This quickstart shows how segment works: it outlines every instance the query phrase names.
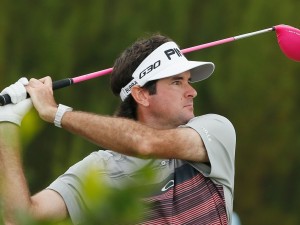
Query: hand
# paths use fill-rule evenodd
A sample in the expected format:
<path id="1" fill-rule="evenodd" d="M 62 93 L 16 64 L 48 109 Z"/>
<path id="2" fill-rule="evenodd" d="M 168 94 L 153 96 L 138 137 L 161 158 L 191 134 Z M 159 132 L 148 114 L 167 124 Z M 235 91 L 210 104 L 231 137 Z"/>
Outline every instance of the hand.
<path id="1" fill-rule="evenodd" d="M 26 99 L 27 97 L 27 92 L 25 86 L 26 85 L 28 85 L 28 79 L 24 77 L 20 79 L 15 83 L 4 89 L 1 93 L 2 94 L 7 94 L 11 97 L 12 104 L 7 105 L 3 106 L 0 107 L 0 121 L 3 122 L 11 122 L 16 124 L 20 126 L 23 118 L 27 112 L 31 109 L 32 105 L 32 103 L 30 99 Z"/>
<path id="2" fill-rule="evenodd" d="M 52 81 L 51 77 L 47 76 L 38 80 L 34 78 L 30 79 L 29 83 L 26 87 L 27 91 L 30 95 L 32 101 L 35 108 L 39 114 L 40 118 L 48 122 L 52 122 L 53 123 L 57 109 L 57 104 L 54 98 L 53 93 L 52 85 Z"/>
<path id="3" fill-rule="evenodd" d="M 31 108 L 32 106 L 32 102 L 30 98 L 28 99 L 26 99 L 16 104 L 9 104 L 4 106 L 0 106 L 0 122 L 11 122 L 20 126 L 23 118 L 26 114 Z"/>
<path id="4" fill-rule="evenodd" d="M 26 84 L 27 86 L 29 82 L 27 78 L 23 77 L 17 81 L 17 82 L 13 84 L 8 87 L 5 88 L 1 93 L 1 95 L 7 94 L 10 96 L 11 100 L 11 102 L 15 104 L 22 101 L 23 100 L 27 98 L 27 92 L 25 86 Z"/>

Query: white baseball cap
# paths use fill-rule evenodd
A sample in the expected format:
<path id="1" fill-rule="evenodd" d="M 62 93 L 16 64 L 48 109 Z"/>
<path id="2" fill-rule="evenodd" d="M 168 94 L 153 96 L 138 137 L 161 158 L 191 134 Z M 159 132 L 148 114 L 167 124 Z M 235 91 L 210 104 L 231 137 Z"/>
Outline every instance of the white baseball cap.
<path id="1" fill-rule="evenodd" d="M 153 51 L 149 56 L 147 56 L 134 72 L 132 76 L 133 78 L 126 86 L 121 89 L 120 96 L 123 102 L 131 92 L 131 88 L 136 85 L 143 87 L 147 82 L 177 75 L 186 71 L 190 70 L 191 76 L 191 82 L 197 82 L 205 79 L 209 77 L 213 72 L 215 67 L 212 62 L 188 61 L 185 57 L 181 52 L 178 46 L 173 42 L 166 42 Z"/>

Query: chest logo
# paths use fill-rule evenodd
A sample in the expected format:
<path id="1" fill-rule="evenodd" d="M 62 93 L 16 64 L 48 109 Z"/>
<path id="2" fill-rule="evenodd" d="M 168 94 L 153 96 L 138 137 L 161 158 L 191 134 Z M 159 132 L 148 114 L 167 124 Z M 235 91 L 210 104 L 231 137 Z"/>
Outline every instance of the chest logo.
<path id="1" fill-rule="evenodd" d="M 174 180 L 170 180 L 161 190 L 163 192 L 169 189 L 174 186 Z"/>

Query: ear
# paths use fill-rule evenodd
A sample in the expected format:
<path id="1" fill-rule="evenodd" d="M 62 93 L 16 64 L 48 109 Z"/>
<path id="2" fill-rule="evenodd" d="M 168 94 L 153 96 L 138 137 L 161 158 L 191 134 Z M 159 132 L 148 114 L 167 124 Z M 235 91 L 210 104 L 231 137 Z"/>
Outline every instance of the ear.
<path id="1" fill-rule="evenodd" d="M 148 98 L 149 94 L 147 90 L 137 85 L 136 85 L 131 88 L 131 94 L 137 103 L 140 104 L 144 106 L 148 106 L 149 104 Z"/>

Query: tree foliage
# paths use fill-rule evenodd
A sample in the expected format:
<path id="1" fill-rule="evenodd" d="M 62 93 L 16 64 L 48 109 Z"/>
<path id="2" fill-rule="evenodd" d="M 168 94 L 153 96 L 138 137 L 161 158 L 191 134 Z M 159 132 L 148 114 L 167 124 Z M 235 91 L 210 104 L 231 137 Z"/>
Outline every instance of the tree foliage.
<path id="1" fill-rule="evenodd" d="M 183 48 L 266 28 L 279 24 L 286 24 L 300 28 L 298 13 L 300 3 L 296 0 L 251 1 L 247 0 L 213 1 L 180 0 L 124 1 L 93 0 L 79 1 L 55 1 L 51 0 L 37 1 L 16 1 L 0 0 L 0 84 L 2 89 L 22 76 L 40 78 L 49 75 L 56 80 L 88 73 L 111 67 L 121 51 L 138 38 L 148 33 L 159 32 L 172 38 Z M 214 75 L 206 81 L 195 84 L 198 92 L 196 114 L 217 113 L 228 117 L 234 124 L 237 134 L 235 197 L 234 208 L 240 215 L 243 225 L 252 224 L 274 224 L 283 223 L 287 225 L 300 224 L 299 212 L 300 182 L 297 178 L 297 172 L 300 168 L 300 123 L 298 102 L 300 98 L 298 87 L 300 68 L 299 63 L 287 59 L 277 46 L 275 33 L 266 34 L 189 54 L 188 58 L 195 60 L 212 61 L 217 65 Z M 33 193 L 45 187 L 54 179 L 74 163 L 101 146 L 95 146 L 80 137 L 75 136 L 41 121 L 33 109 L 26 118 L 22 127 L 24 148 L 24 166 L 30 187 Z M 81 83 L 55 92 L 57 101 L 73 107 L 77 110 L 89 111 L 104 114 L 112 114 L 120 100 L 112 95 L 109 88 L 109 75 Z"/>

